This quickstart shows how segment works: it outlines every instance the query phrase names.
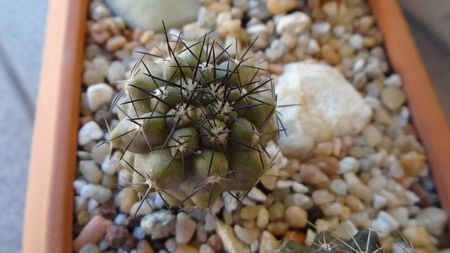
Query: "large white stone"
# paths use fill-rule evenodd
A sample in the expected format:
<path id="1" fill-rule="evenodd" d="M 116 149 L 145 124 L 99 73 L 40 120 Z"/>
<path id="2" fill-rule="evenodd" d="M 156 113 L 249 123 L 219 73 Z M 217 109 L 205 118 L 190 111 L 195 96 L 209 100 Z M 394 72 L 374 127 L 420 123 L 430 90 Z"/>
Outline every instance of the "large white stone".
<path id="1" fill-rule="evenodd" d="M 164 22 L 167 28 L 179 27 L 185 24 L 195 21 L 197 18 L 198 11 L 200 7 L 200 1 L 194 0 L 185 0 L 181 1 L 177 0 L 135 0 L 131 1 L 127 0 L 106 0 L 107 5 L 109 6 L 116 15 L 122 17 L 129 26 L 133 28 L 142 28 L 146 30 L 151 30 L 157 32 L 163 31 L 162 20 Z"/>
<path id="2" fill-rule="evenodd" d="M 277 78 L 277 83 L 275 87 L 278 98 L 278 105 L 295 105 L 277 108 L 282 115 L 282 120 L 287 131 L 288 136 L 282 133 L 279 144 L 284 154 L 289 157 L 294 157 L 301 158 L 306 156 L 318 142 L 329 141 L 336 137 L 355 134 L 361 131 L 371 118 L 373 112 L 360 95 L 344 77 L 335 69 L 327 65 L 312 63 L 303 63 L 299 62 L 285 65 L 283 74 Z"/>

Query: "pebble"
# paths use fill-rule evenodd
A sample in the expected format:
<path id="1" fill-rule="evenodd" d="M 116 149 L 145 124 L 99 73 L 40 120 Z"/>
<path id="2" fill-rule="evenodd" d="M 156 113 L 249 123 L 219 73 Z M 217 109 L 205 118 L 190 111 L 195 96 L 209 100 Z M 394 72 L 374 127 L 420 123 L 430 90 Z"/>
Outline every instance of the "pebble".
<path id="1" fill-rule="evenodd" d="M 386 206 L 387 202 L 387 198 L 383 196 L 378 194 L 374 194 L 373 198 L 373 202 L 372 206 L 376 209 L 381 209 Z"/>
<path id="2" fill-rule="evenodd" d="M 97 244 L 103 237 L 105 233 L 107 228 L 111 223 L 111 221 L 106 219 L 99 215 L 95 215 L 97 216 L 92 217 L 89 221 L 83 228 L 80 233 L 74 241 L 74 250 L 78 252 L 85 245 L 91 243 Z"/>
<path id="3" fill-rule="evenodd" d="M 161 210 L 154 212 L 143 217 L 140 223 L 140 225 L 145 232 L 153 238 L 151 239 L 157 239 L 165 237 L 171 234 L 175 227 L 176 222 L 175 217 L 170 211 L 166 210 Z"/>
<path id="4" fill-rule="evenodd" d="M 323 46 L 322 45 L 321 52 L 322 56 L 328 63 L 332 65 L 336 65 L 340 63 L 341 61 L 341 57 L 337 51 L 331 45 L 327 44 Z"/>
<path id="5" fill-rule="evenodd" d="M 154 253 L 154 251 L 152 247 L 150 245 L 146 240 L 139 240 L 136 247 L 137 253 Z"/>
<path id="6" fill-rule="evenodd" d="M 91 152 L 91 156 L 94 161 L 99 164 L 101 164 L 110 153 L 110 143 L 106 142 L 105 143 L 99 142 L 92 148 Z"/>
<path id="7" fill-rule="evenodd" d="M 345 181 L 341 179 L 337 178 L 335 179 L 333 179 L 330 184 L 329 187 L 332 192 L 340 196 L 344 196 L 347 195 L 347 185 Z"/>
<path id="8" fill-rule="evenodd" d="M 328 22 L 315 22 L 312 26 L 312 32 L 314 36 L 321 36 L 325 35 L 329 33 L 331 28 L 331 24 Z"/>
<path id="9" fill-rule="evenodd" d="M 80 160 L 79 163 L 78 169 L 86 180 L 90 183 L 94 184 L 98 184 L 100 181 L 102 177 L 102 172 L 98 166 L 95 161 L 89 160 Z"/>
<path id="10" fill-rule="evenodd" d="M 285 219 L 288 224 L 292 227 L 297 228 L 303 228 L 307 223 L 308 216 L 307 212 L 303 209 L 299 207 L 295 206 L 289 206 L 285 211 Z"/>
<path id="11" fill-rule="evenodd" d="M 233 228 L 217 219 L 216 223 L 217 229 L 217 233 L 223 243 L 223 246 L 226 251 L 226 252 L 233 253 L 249 253 L 251 252 L 248 246 L 243 242 L 237 238 L 233 230 Z"/>
<path id="12" fill-rule="evenodd" d="M 322 189 L 321 190 L 317 190 L 312 193 L 312 197 L 313 201 L 316 205 L 321 205 L 330 203 L 334 201 L 335 199 L 334 195 L 333 195 L 326 190 Z"/>
<path id="13" fill-rule="evenodd" d="M 208 245 L 216 252 L 222 252 L 223 248 L 223 244 L 221 239 L 217 234 L 213 234 L 208 238 L 207 242 L 207 246 Z"/>
<path id="14" fill-rule="evenodd" d="M 244 242 L 249 245 L 254 241 L 258 239 L 259 233 L 260 232 L 256 229 L 248 229 L 237 225 L 234 226 L 234 231 L 237 237 L 238 238 Z"/>
<path id="15" fill-rule="evenodd" d="M 341 174 L 349 172 L 353 172 L 354 173 L 358 172 L 360 165 L 358 161 L 353 157 L 346 157 L 339 161 L 339 173 Z"/>
<path id="16" fill-rule="evenodd" d="M 342 222 L 341 222 L 333 232 L 334 232 L 335 236 L 336 236 L 344 240 L 348 240 L 352 238 L 358 231 L 358 230 L 351 220 L 346 220 Z"/>
<path id="17" fill-rule="evenodd" d="M 431 234 L 436 236 L 440 236 L 443 234 L 448 218 L 448 214 L 442 209 L 435 207 L 427 207 L 420 212 L 416 218 L 419 225 L 420 225 L 426 228 Z"/>
<path id="18" fill-rule="evenodd" d="M 240 214 L 240 216 L 242 219 L 249 220 L 255 219 L 257 217 L 259 210 L 264 206 L 259 205 L 257 206 L 245 206 L 241 209 Z"/>
<path id="19" fill-rule="evenodd" d="M 260 253 L 271 253 L 275 252 L 279 249 L 280 245 L 280 242 L 268 231 L 263 231 L 260 237 Z"/>
<path id="20" fill-rule="evenodd" d="M 275 15 L 284 13 L 293 9 L 298 5 L 298 1 L 294 0 L 268 0 L 266 5 L 268 10 L 273 14 L 275 14 Z"/>
<path id="21" fill-rule="evenodd" d="M 146 234 L 146 233 L 142 227 L 138 226 L 136 226 L 133 230 L 133 237 L 139 240 L 141 240 L 145 238 Z"/>
<path id="22" fill-rule="evenodd" d="M 377 216 L 375 220 L 372 221 L 372 227 L 375 232 L 379 233 L 379 236 L 384 236 L 399 228 L 399 224 L 397 220 L 388 213 L 384 211 L 380 211 Z"/>
<path id="23" fill-rule="evenodd" d="M 99 185 L 90 184 L 86 184 L 88 185 L 83 186 L 80 192 L 80 196 L 87 198 L 92 198 L 102 204 L 105 203 L 111 198 L 112 194 L 111 190 Z"/>
<path id="24" fill-rule="evenodd" d="M 269 221 L 269 212 L 266 207 L 263 207 L 259 210 L 258 215 L 256 220 L 256 224 L 258 228 L 263 229 L 266 227 Z"/>
<path id="25" fill-rule="evenodd" d="M 349 39 L 349 43 L 352 48 L 356 50 L 358 50 L 362 48 L 363 46 L 363 37 L 359 34 L 353 34 Z"/>
<path id="26" fill-rule="evenodd" d="M 114 225 L 112 225 L 107 228 L 106 232 L 105 239 L 108 243 L 108 245 L 112 248 L 119 248 L 125 245 L 130 238 L 130 236 L 126 227 L 122 226 Z"/>
<path id="27" fill-rule="evenodd" d="M 286 196 L 283 200 L 284 205 L 285 207 L 296 206 L 300 207 L 307 210 L 313 206 L 313 202 L 311 198 L 308 196 L 304 194 L 298 193 L 293 193 L 295 194 L 290 194 Z"/>
<path id="28" fill-rule="evenodd" d="M 392 111 L 396 111 L 405 103 L 406 99 L 406 97 L 404 93 L 400 88 L 393 86 L 389 86 L 382 89 L 381 94 L 381 100 L 386 107 Z"/>
<path id="29" fill-rule="evenodd" d="M 247 196 L 252 199 L 256 201 L 263 202 L 265 202 L 267 200 L 267 196 L 259 189 L 255 187 L 253 187 L 250 191 Z"/>
<path id="30" fill-rule="evenodd" d="M 114 200 L 116 205 L 119 207 L 120 212 L 122 212 L 126 214 L 130 214 L 130 211 L 134 203 L 138 201 L 138 197 L 135 190 L 131 187 L 128 187 L 124 188 L 116 195 Z"/>
<path id="31" fill-rule="evenodd" d="M 90 121 L 86 123 L 80 128 L 80 129 L 78 133 L 78 143 L 81 145 L 85 145 L 91 142 L 91 141 L 95 141 L 101 139 L 103 136 L 103 132 L 99 125 L 94 121 Z"/>
<path id="32" fill-rule="evenodd" d="M 382 141 L 383 137 L 382 133 L 373 125 L 368 125 L 363 131 L 362 133 L 364 138 L 367 143 L 368 144 L 373 147 L 377 146 Z"/>
<path id="33" fill-rule="evenodd" d="M 184 244 L 179 246 L 178 246 L 175 252 L 176 253 L 198 253 L 198 251 L 196 247 L 189 245 Z"/>
<path id="34" fill-rule="evenodd" d="M 87 99 L 88 105 L 91 111 L 96 111 L 103 105 L 111 102 L 114 92 L 114 90 L 108 85 L 104 83 L 100 83 L 98 84 L 90 85 L 87 89 L 86 93 L 87 95 Z"/>
<path id="35" fill-rule="evenodd" d="M 320 169 L 315 166 L 311 165 L 302 165 L 300 171 L 300 176 L 303 181 L 314 185 L 317 187 L 321 188 L 326 187 L 329 183 L 329 179 L 327 175 L 323 173 Z"/>
<path id="36" fill-rule="evenodd" d="M 119 61 L 113 61 L 110 65 L 108 70 L 107 77 L 108 81 L 111 83 L 123 80 L 125 79 L 125 66 Z"/>
<path id="37" fill-rule="evenodd" d="M 121 163 L 119 159 L 120 159 L 121 154 L 120 152 L 116 152 L 111 156 L 107 156 L 101 165 L 101 168 L 104 173 L 108 175 L 114 175 L 115 173 L 123 168 Z"/>
<path id="38" fill-rule="evenodd" d="M 429 234 L 427 230 L 423 227 L 419 226 L 415 227 L 411 226 L 406 228 L 402 231 L 404 236 L 408 241 L 412 243 L 414 247 L 424 247 L 428 246 L 432 244 L 430 235 Z"/>
<path id="39" fill-rule="evenodd" d="M 373 194 L 369 188 L 359 180 L 359 179 L 354 173 L 350 172 L 344 174 L 345 181 L 347 182 L 348 191 L 353 195 L 359 198 L 365 202 L 367 203 L 371 203 L 373 195 Z"/>
<path id="40" fill-rule="evenodd" d="M 106 49 L 109 51 L 115 51 L 124 47 L 127 42 L 126 38 L 124 36 L 120 35 L 116 35 L 116 36 L 109 38 L 107 42 L 106 43 Z"/>
<path id="41" fill-rule="evenodd" d="M 188 243 L 191 239 L 193 235 L 196 230 L 197 224 L 190 216 L 182 212 L 177 214 L 177 219 L 175 228 L 176 234 L 176 241 L 181 244 L 186 243 Z"/>
<path id="42" fill-rule="evenodd" d="M 98 246 L 92 243 L 91 243 L 84 245 L 79 251 L 79 253 L 99 253 L 101 252 Z"/>
<path id="43" fill-rule="evenodd" d="M 281 17 L 277 24 L 276 29 L 277 33 L 282 34 L 287 33 L 291 34 L 298 35 L 302 33 L 307 29 L 311 22 L 311 21 L 308 15 L 302 12 L 295 12 Z"/>
<path id="44" fill-rule="evenodd" d="M 132 206 L 129 212 L 129 214 L 135 215 L 138 216 L 144 216 L 151 213 L 155 207 L 153 207 L 150 205 L 150 201 L 145 201 L 141 203 L 141 201 L 136 201 Z"/>
<path id="45" fill-rule="evenodd" d="M 225 209 L 229 212 L 232 212 L 237 209 L 238 205 L 237 199 L 233 197 L 230 193 L 226 192 L 222 193 L 224 204 Z"/>
<path id="46" fill-rule="evenodd" d="M 214 253 L 214 251 L 210 246 L 206 244 L 202 244 L 199 249 L 199 253 Z"/>

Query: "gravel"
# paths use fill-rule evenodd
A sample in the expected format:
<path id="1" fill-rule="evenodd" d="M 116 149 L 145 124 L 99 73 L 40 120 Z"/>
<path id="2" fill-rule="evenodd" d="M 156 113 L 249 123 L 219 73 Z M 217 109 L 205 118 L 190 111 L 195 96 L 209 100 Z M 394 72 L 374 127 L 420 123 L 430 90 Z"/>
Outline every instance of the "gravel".
<path id="1" fill-rule="evenodd" d="M 115 96 L 124 86 L 134 64 L 141 56 L 133 50 L 161 53 L 157 48 L 164 48 L 164 35 L 155 31 L 129 28 L 120 17 L 114 17 L 103 1 L 91 1 L 84 62 L 81 124 L 78 134 L 78 173 L 73 183 L 74 193 L 74 249 L 78 252 L 106 252 L 110 251 L 139 253 L 168 252 L 258 252 L 267 253 L 277 251 L 291 231 L 296 231 L 308 244 L 318 231 L 327 230 L 345 238 L 363 227 L 371 228 L 378 232 L 385 247 L 400 250 L 407 246 L 397 235 L 398 230 L 419 252 L 435 252 L 449 246 L 446 237 L 447 213 L 439 207 L 433 183 L 429 175 L 427 157 L 414 129 L 401 77 L 390 68 L 383 46 L 382 37 L 365 2 L 358 0 L 346 1 L 345 6 L 332 1 L 320 7 L 302 6 L 302 1 L 286 0 L 235 0 L 231 1 L 203 0 L 195 22 L 183 25 L 182 29 L 171 29 L 171 33 L 183 32 L 186 38 L 196 38 L 214 29 L 211 35 L 217 41 L 228 43 L 238 38 L 240 47 L 259 36 L 254 48 L 249 51 L 261 67 L 270 69 L 273 75 L 297 75 L 286 64 L 313 63 L 332 66 L 343 78 L 372 112 L 367 122 L 347 134 L 328 134 L 311 127 L 307 128 L 316 138 L 299 160 L 278 155 L 271 168 L 244 198 L 239 192 L 226 193 L 213 204 L 210 211 L 198 210 L 168 210 L 161 196 L 151 192 L 143 202 L 133 189 L 131 173 L 119 161 L 123 153 L 116 151 L 110 156 L 110 146 L 107 142 L 109 135 L 104 119 L 111 128 L 117 123 L 114 115 L 106 115 Z M 122 233 L 107 232 L 113 223 Z M 355 129 L 351 117 L 341 121 Z M 324 104 L 320 102 L 313 109 L 317 109 Z M 350 101 L 347 108 L 355 104 Z M 312 116 L 308 120 L 318 120 Z M 239 202 L 234 196 L 240 196 Z"/>

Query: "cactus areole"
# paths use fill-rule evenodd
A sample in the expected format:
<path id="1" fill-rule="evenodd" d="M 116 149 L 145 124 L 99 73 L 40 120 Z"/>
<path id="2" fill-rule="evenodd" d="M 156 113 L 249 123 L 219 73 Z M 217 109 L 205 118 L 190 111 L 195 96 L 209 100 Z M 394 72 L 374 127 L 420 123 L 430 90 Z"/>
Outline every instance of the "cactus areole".
<path id="1" fill-rule="evenodd" d="M 207 208 L 224 192 L 248 192 L 268 168 L 271 158 L 265 149 L 266 143 L 276 139 L 280 130 L 276 113 L 276 99 L 271 78 L 264 70 L 256 66 L 248 49 L 232 57 L 228 52 L 228 48 L 210 40 L 207 35 L 196 41 L 186 41 L 166 35 L 167 45 L 166 56 L 157 56 L 144 52 L 141 59 L 134 67 L 124 89 L 117 96 L 113 103 L 113 109 L 120 121 L 111 131 L 110 136 L 113 150 L 122 152 L 122 164 L 133 174 L 132 185 L 144 198 L 151 192 L 157 192 L 169 206 L 196 207 Z"/>

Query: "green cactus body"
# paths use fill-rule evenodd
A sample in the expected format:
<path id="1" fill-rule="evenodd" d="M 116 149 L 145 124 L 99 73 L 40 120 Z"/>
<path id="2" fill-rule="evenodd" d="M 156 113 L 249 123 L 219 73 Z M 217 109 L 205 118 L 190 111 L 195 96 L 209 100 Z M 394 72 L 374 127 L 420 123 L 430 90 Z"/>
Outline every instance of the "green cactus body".
<path id="1" fill-rule="evenodd" d="M 265 76 L 263 71 L 256 67 L 251 57 L 244 54 L 237 58 L 232 58 L 215 42 L 209 43 L 206 37 L 201 40 L 190 42 L 179 41 L 184 47 L 179 49 L 171 48 L 167 41 L 169 57 L 152 59 L 149 55 L 144 56 L 134 69 L 123 93 L 113 109 L 117 114 L 120 121 L 111 132 L 111 142 L 113 150 L 121 150 L 124 154 L 122 164 L 133 174 L 132 183 L 136 190 L 144 194 L 148 192 L 157 192 L 171 206 L 188 206 L 207 207 L 225 191 L 237 191 L 248 192 L 267 169 L 264 146 L 271 140 L 275 140 L 278 134 L 275 111 L 276 103 L 275 98 L 266 94 L 273 94 L 271 79 Z"/>

